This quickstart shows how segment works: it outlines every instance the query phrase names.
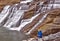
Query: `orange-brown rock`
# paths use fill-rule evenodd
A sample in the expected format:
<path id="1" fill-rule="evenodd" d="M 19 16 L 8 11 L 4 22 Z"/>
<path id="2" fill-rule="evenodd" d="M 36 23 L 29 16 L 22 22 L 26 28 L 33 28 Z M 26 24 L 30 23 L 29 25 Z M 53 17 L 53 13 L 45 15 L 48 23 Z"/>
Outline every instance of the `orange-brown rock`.
<path id="1" fill-rule="evenodd" d="M 56 32 L 60 31 L 60 10 L 58 9 L 56 10 L 54 10 L 51 12 L 50 13 L 47 17 L 45 21 L 45 24 L 44 25 L 40 27 L 40 31 L 41 29 L 43 31 L 43 35 L 48 35 L 52 33 L 56 33 Z"/>
<path id="2" fill-rule="evenodd" d="M 0 0 L 0 12 L 4 6 L 9 4 L 12 5 L 16 3 L 19 3 L 21 1 L 19 0 Z"/>
<path id="3" fill-rule="evenodd" d="M 28 8 L 28 12 L 27 10 L 24 15 L 24 19 L 27 19 L 32 17 L 39 8 L 39 6 L 37 5 L 39 2 L 34 1 L 34 3 L 32 2 L 29 9 Z"/>
<path id="4" fill-rule="evenodd" d="M 31 36 L 32 36 L 34 37 L 37 36 L 37 32 L 38 30 L 42 30 L 43 33 L 43 35 L 49 35 L 49 34 L 55 33 L 60 31 L 60 24 L 59 24 L 60 23 L 60 10 L 59 9 L 53 10 L 52 11 L 49 11 L 50 12 L 44 22 L 42 23 L 42 25 L 38 26 L 34 32 L 32 32 Z M 32 34 L 34 34 L 33 36 Z M 34 32 L 35 32 L 35 33 Z M 34 35 L 35 35 L 35 36 Z"/>

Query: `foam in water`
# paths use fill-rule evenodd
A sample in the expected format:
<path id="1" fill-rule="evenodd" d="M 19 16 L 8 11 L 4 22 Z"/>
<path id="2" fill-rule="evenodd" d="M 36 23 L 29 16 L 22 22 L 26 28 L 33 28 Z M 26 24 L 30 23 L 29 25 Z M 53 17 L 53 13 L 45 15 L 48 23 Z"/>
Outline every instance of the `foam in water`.
<path id="1" fill-rule="evenodd" d="M 10 18 L 4 26 L 8 27 L 9 28 L 15 25 L 16 26 L 15 24 L 19 25 L 18 24 L 18 23 L 24 13 L 25 12 L 19 10 L 17 11 L 16 12 L 13 16 L 14 17 Z"/>
<path id="2" fill-rule="evenodd" d="M 9 28 L 10 30 L 14 30 L 19 31 L 26 25 L 32 22 L 39 14 L 38 14 L 34 16 L 30 19 L 26 19 L 30 21 L 21 22 L 21 25 L 19 27 L 13 28 Z"/>
<path id="3" fill-rule="evenodd" d="M 27 1 L 22 1 L 19 3 L 25 3 L 25 4 L 30 2 L 34 0 L 25 0 Z"/>
<path id="4" fill-rule="evenodd" d="M 1 26 L 3 21 L 4 23 L 4 19 L 5 21 L 9 14 L 9 9 L 10 5 L 7 5 L 7 7 L 6 5 L 0 14 L 0 24 Z"/>

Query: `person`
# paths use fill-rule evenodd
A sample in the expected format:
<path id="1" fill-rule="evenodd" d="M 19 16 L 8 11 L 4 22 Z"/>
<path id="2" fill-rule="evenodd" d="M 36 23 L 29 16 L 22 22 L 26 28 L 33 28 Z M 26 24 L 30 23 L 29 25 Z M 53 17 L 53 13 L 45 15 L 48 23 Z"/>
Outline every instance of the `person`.
<path id="1" fill-rule="evenodd" d="M 42 38 L 42 34 L 43 36 L 42 32 L 43 31 L 38 31 L 38 38 Z"/>

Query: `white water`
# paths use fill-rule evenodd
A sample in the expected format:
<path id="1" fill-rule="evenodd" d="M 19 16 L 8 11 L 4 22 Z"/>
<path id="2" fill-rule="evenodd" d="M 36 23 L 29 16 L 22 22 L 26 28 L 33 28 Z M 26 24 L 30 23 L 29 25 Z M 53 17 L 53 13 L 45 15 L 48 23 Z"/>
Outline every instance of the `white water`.
<path id="1" fill-rule="evenodd" d="M 28 35 L 39 25 L 43 22 L 46 17 L 47 17 L 48 13 L 44 15 L 38 22 L 34 27 L 33 25 L 33 27 L 30 31 L 25 34 Z"/>
<path id="2" fill-rule="evenodd" d="M 36 15 L 29 19 L 23 20 L 21 21 L 21 25 L 19 27 L 13 28 L 9 28 L 10 30 L 14 30 L 19 31 L 26 25 L 30 23 L 39 15 L 40 15 L 40 13 Z M 23 21 L 24 21 L 24 22 L 23 23 Z"/>
<path id="3" fill-rule="evenodd" d="M 22 17 L 24 13 L 25 12 L 19 10 L 17 11 L 16 12 L 13 16 L 14 17 L 10 18 L 4 26 L 4 27 L 8 27 L 9 28 L 16 24 L 18 24 L 18 22 Z"/>
<path id="4" fill-rule="evenodd" d="M 32 18 L 27 19 L 23 19 L 24 13 L 24 12 L 28 11 L 29 7 L 30 6 L 26 4 L 29 3 L 30 3 L 34 0 L 28 0 L 24 1 L 21 1 L 20 4 L 21 4 L 25 4 L 18 7 L 21 7 L 19 8 L 17 7 L 19 4 L 15 4 L 14 6 L 7 5 L 6 8 L 5 6 L 0 15 L 0 26 L 2 22 L 8 17 L 8 19 L 6 23 L 5 22 L 4 27 L 8 28 L 10 30 L 14 30 L 19 31 L 23 28 L 25 28 L 23 27 L 30 23 L 37 17 L 41 14 L 39 12 L 41 8 L 41 12 L 45 12 L 46 10 L 50 10 L 53 5 L 54 10 L 56 8 L 60 8 L 60 4 L 56 4 L 57 1 L 55 1 L 55 4 L 48 4 L 48 6 L 44 6 L 44 7 L 37 9 L 39 10 L 35 12 L 38 13 L 36 15 L 31 17 Z M 38 23 L 27 33 L 30 34 L 36 27 L 37 26 L 42 23 L 48 14 L 46 14 L 41 18 L 40 22 L 39 20 Z M 43 4 L 43 3 L 42 1 L 39 5 L 40 5 L 40 8 Z M 18 22 L 20 21 L 20 24 L 17 28 L 16 25 L 18 25 Z M 9 18 L 8 16 L 9 14 Z M 24 8 L 24 9 L 23 10 L 23 8 Z M 12 11 L 11 12 L 11 10 L 12 10 Z"/>
<path id="5" fill-rule="evenodd" d="M 23 1 L 19 2 L 22 4 L 23 2 L 24 4 L 34 1 L 32 0 L 25 0 L 27 1 Z"/>
<path id="6" fill-rule="evenodd" d="M 17 10 L 17 5 L 19 4 L 14 4 L 16 5 L 11 7 L 13 7 L 12 10 L 12 11 L 7 22 L 5 23 L 4 27 L 9 28 L 11 31 L 12 26 L 15 27 L 17 24 L 18 26 L 18 22 L 22 19 L 23 16 L 25 11 L 26 11 L 28 10 L 27 9 L 28 7 L 26 7 L 22 6 L 24 5 L 20 6 L 19 10 Z M 26 0 L 26 1 L 31 2 L 33 0 L 28 1 L 30 0 Z M 22 9 L 23 8 L 25 8 L 26 10 Z M 26 6 L 28 6 L 27 4 Z M 22 22 L 22 24 L 23 24 L 23 23 Z M 26 24 L 25 23 L 25 25 L 26 25 Z M 17 28 L 18 28 L 18 27 L 17 26 Z M 14 28 L 14 29 L 15 29 L 16 28 Z"/>
<path id="7" fill-rule="evenodd" d="M 0 14 L 0 25 L 2 25 L 2 21 L 3 23 L 6 18 L 7 16 L 8 18 L 9 13 L 9 9 L 10 5 L 7 5 L 7 7 L 6 5 Z"/>

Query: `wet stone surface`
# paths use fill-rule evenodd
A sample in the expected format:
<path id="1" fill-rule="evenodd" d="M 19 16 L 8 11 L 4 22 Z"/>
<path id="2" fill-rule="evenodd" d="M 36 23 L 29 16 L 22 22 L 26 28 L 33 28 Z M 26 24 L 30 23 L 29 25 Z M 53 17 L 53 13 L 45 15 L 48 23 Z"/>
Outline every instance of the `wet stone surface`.
<path id="1" fill-rule="evenodd" d="M 14 31 L 10 31 L 4 28 L 5 27 L 0 27 L 0 41 L 21 41 L 28 38 L 27 37 L 27 36 L 20 32 Z"/>

